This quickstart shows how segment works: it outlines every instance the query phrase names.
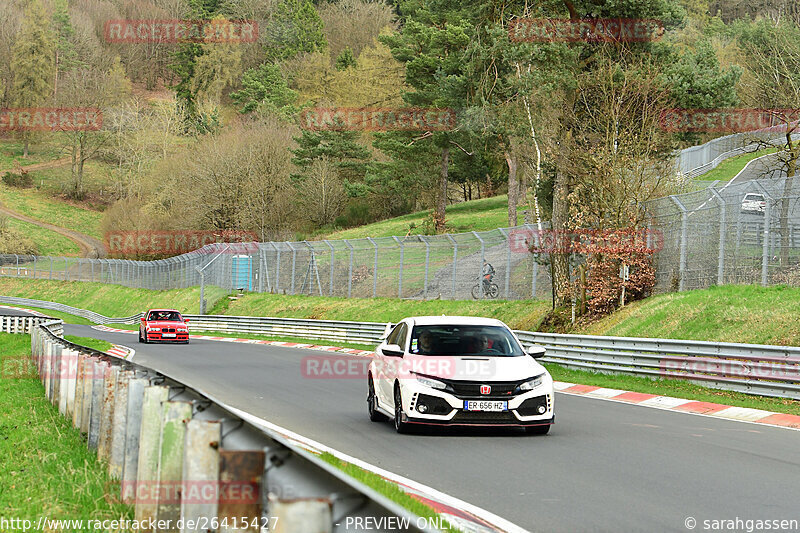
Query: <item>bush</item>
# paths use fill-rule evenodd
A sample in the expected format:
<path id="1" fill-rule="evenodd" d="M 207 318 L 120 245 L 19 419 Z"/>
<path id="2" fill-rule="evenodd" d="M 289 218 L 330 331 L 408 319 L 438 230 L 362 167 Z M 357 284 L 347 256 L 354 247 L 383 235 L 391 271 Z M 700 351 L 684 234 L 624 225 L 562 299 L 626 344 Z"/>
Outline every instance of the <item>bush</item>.
<path id="1" fill-rule="evenodd" d="M 13 173 L 9 171 L 5 173 L 2 177 L 2 181 L 7 185 L 11 187 L 22 188 L 29 188 L 33 187 L 33 179 L 31 175 L 24 171 L 19 174 Z"/>
<path id="2" fill-rule="evenodd" d="M 34 255 L 38 253 L 38 249 L 35 242 L 25 236 L 20 232 L 10 227 L 8 221 L 8 217 L 3 217 L 0 217 L 0 254 Z"/>

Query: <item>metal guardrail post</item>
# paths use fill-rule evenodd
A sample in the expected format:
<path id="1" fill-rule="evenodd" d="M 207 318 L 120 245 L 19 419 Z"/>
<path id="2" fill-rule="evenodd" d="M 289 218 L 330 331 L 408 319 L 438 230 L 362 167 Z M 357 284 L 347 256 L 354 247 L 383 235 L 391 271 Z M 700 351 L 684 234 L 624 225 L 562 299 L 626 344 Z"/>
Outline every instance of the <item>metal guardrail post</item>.
<path id="1" fill-rule="evenodd" d="M 97 455 L 100 459 L 110 463 L 112 438 L 114 430 L 114 413 L 116 404 L 115 399 L 117 388 L 119 374 L 121 370 L 120 367 L 113 365 L 108 365 L 105 370 L 102 403 L 100 407 L 100 418 Z"/>
<path id="2" fill-rule="evenodd" d="M 186 429 L 186 421 L 192 418 L 192 403 L 185 401 L 167 401 L 162 404 L 161 414 L 162 418 L 159 457 L 158 479 L 159 495 L 156 514 L 157 520 L 169 520 L 175 526 L 180 517 L 180 501 L 177 496 L 179 488 L 183 480 L 183 467 L 184 445 Z M 161 491 L 166 488 L 167 497 L 161 498 Z M 147 480 L 139 479 L 140 483 Z"/>
<path id="3" fill-rule="evenodd" d="M 681 201 L 674 195 L 669 196 L 681 211 L 681 223 L 680 246 L 679 279 L 679 291 L 681 292 L 685 290 L 685 282 L 687 266 L 687 251 L 688 229 L 688 211 Z"/>
<path id="4" fill-rule="evenodd" d="M 170 387 L 158 385 L 145 386 L 143 397 L 139 449 L 137 463 L 136 484 L 124 483 L 122 487 L 122 501 L 135 501 L 135 520 L 144 521 L 155 518 L 157 514 L 157 501 L 151 496 L 157 487 L 162 417 L 161 418 L 162 403 L 167 401 Z M 141 483 L 144 490 L 138 490 Z M 142 495 L 151 497 L 138 497 Z"/>
<path id="5" fill-rule="evenodd" d="M 354 258 L 354 250 L 352 246 L 347 239 L 342 240 L 349 249 L 349 256 L 348 279 L 348 286 L 347 297 L 351 299 L 352 293 L 353 266 Z"/>
<path id="6" fill-rule="evenodd" d="M 85 355 L 80 361 L 82 368 L 82 393 L 80 422 L 78 427 L 80 431 L 88 436 L 92 412 L 92 402 L 93 388 L 97 378 L 94 374 L 94 358 Z"/>
<path id="7" fill-rule="evenodd" d="M 242 451 L 225 450 L 221 449 L 219 453 L 219 479 L 220 485 L 237 485 L 245 491 L 249 488 L 254 497 L 250 499 L 243 498 L 239 501 L 232 499 L 220 499 L 218 506 L 218 515 L 221 521 L 227 518 L 231 520 L 238 516 L 240 521 L 245 516 L 252 526 L 253 519 L 257 519 L 255 528 L 247 527 L 240 530 L 255 533 L 259 533 L 261 529 L 259 523 L 263 514 L 261 502 L 265 499 L 259 488 L 264 487 L 263 493 L 267 491 L 267 487 L 263 479 L 265 468 L 265 454 L 262 450 Z"/>
<path id="8" fill-rule="evenodd" d="M 94 381 L 93 380 L 89 427 L 88 436 L 88 445 L 90 449 L 95 449 L 98 447 L 100 438 L 100 430 L 105 393 L 106 371 L 109 366 L 108 364 L 93 357 L 93 368 L 92 373 Z"/>
<path id="9" fill-rule="evenodd" d="M 221 494 L 225 494 L 226 487 L 219 482 L 219 449 L 221 438 L 221 423 L 217 421 L 198 420 L 194 419 L 187 422 L 185 428 L 185 439 L 182 472 L 182 477 L 184 484 L 181 494 L 180 515 L 184 520 L 191 520 L 198 524 L 202 518 L 218 517 L 218 505 Z M 183 531 L 195 531 L 194 529 L 184 528 Z"/>
<path id="10" fill-rule="evenodd" d="M 144 392 L 149 382 L 147 378 L 133 377 L 128 384 L 128 402 L 127 406 L 125 440 L 124 458 L 121 478 L 123 491 L 126 486 L 135 486 L 138 473 L 138 463 L 144 399 Z M 124 501 L 132 504 L 133 498 Z"/>
<path id="11" fill-rule="evenodd" d="M 377 290 L 378 268 L 378 254 L 379 252 L 377 243 L 371 237 L 367 237 L 367 240 L 373 245 L 374 249 L 374 256 L 373 279 L 373 298 L 377 298 Z"/>
<path id="12" fill-rule="evenodd" d="M 128 399 L 129 385 L 130 381 L 133 377 L 133 372 L 128 370 L 121 370 L 118 374 L 115 390 L 113 415 L 112 422 L 112 432 L 110 442 L 109 467 L 109 472 L 112 478 L 117 479 L 122 479 L 126 446 L 127 430 Z"/>

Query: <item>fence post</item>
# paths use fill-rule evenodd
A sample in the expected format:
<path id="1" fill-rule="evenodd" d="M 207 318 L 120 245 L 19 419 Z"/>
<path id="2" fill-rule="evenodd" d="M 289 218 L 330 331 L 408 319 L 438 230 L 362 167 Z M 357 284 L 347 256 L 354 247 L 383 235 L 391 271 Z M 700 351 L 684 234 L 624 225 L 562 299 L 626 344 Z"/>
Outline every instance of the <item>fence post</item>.
<path id="1" fill-rule="evenodd" d="M 447 238 L 449 239 L 453 246 L 453 256 L 452 279 L 452 292 L 451 299 L 456 300 L 456 291 L 457 269 L 458 243 L 450 234 L 446 234 Z"/>
<path id="2" fill-rule="evenodd" d="M 293 296 L 295 294 L 295 290 L 296 258 L 296 250 L 293 246 L 291 242 L 286 241 L 286 243 L 292 251 L 292 264 L 291 277 L 290 292 Z"/>
<path id="3" fill-rule="evenodd" d="M 720 207 L 720 218 L 719 222 L 720 226 L 719 234 L 718 257 L 718 263 L 717 284 L 721 286 L 724 282 L 725 246 L 726 224 L 726 203 L 724 199 L 714 188 L 710 188 L 711 193 L 713 194 L 719 203 Z"/>
<path id="4" fill-rule="evenodd" d="M 35 254 L 33 257 L 33 279 L 36 279 L 37 267 L 37 257 Z"/>
<path id="5" fill-rule="evenodd" d="M 681 225 L 680 248 L 679 279 L 679 291 L 685 291 L 685 281 L 687 254 L 688 211 L 680 200 L 674 195 L 669 196 L 681 211 Z"/>
<path id="6" fill-rule="evenodd" d="M 183 462 L 186 422 L 192 418 L 192 403 L 185 401 L 167 401 L 162 404 L 161 415 L 162 419 L 159 452 L 158 480 L 159 492 L 166 487 L 173 489 L 166 492 L 170 495 L 164 499 L 159 496 L 156 514 L 157 520 L 170 520 L 175 527 L 180 517 L 180 501 L 175 495 L 183 480 Z"/>
<path id="7" fill-rule="evenodd" d="M 768 282 L 768 267 L 771 235 L 770 237 L 771 213 L 772 203 L 773 199 L 764 187 L 755 179 L 753 182 L 765 199 L 764 221 L 762 251 L 762 269 L 761 276 L 762 286 L 767 286 Z"/>
<path id="8" fill-rule="evenodd" d="M 479 289 L 478 290 L 481 299 L 484 299 L 485 295 L 483 284 L 483 264 L 485 260 L 485 243 L 483 239 L 479 236 L 477 232 L 473 231 L 471 233 L 478 239 L 481 245 L 481 259 L 479 268 L 478 285 Z"/>
<path id="9" fill-rule="evenodd" d="M 509 236 L 506 230 L 502 228 L 498 228 L 498 229 L 506 240 L 506 271 L 505 275 L 504 296 L 507 300 L 509 296 L 510 279 L 511 263 L 511 248 Z"/>
<path id="10" fill-rule="evenodd" d="M 144 392 L 148 384 L 148 379 L 135 377 L 129 380 L 128 389 L 124 459 L 122 469 L 122 493 L 124 497 L 126 485 L 134 484 L 137 478 L 141 427 L 142 423 Z M 125 499 L 125 503 L 132 503 L 132 499 Z"/>
<path id="11" fill-rule="evenodd" d="M 333 296 L 334 282 L 334 259 L 335 251 L 333 245 L 327 240 L 322 241 L 330 248 L 330 267 L 329 296 Z"/>
<path id="12" fill-rule="evenodd" d="M 162 421 L 161 415 L 162 403 L 167 401 L 170 387 L 158 385 L 153 385 L 145 387 L 143 396 L 139 445 L 135 482 L 129 485 L 125 482 L 122 487 L 122 501 L 135 501 L 135 520 L 145 521 L 156 517 L 157 501 L 153 497 L 141 499 L 136 497 L 138 484 L 145 484 L 147 494 L 157 494 L 156 487 L 158 476 L 160 441 Z"/>
<path id="13" fill-rule="evenodd" d="M 221 422 L 205 420 L 190 420 L 186 423 L 182 475 L 184 486 L 181 494 L 180 517 L 185 520 L 192 520 L 195 524 L 204 518 L 218 517 L 219 496 L 225 493 L 225 488 L 219 481 L 219 449 L 221 438 Z M 194 528 L 185 527 L 182 531 L 195 531 Z"/>
<path id="14" fill-rule="evenodd" d="M 347 297 L 351 299 L 352 288 L 353 268 L 354 254 L 354 250 L 352 246 L 347 239 L 342 240 L 349 249 L 349 258 L 348 281 L 348 290 Z"/>
<path id="15" fill-rule="evenodd" d="M 281 251 L 277 244 L 275 245 L 276 253 L 276 268 L 275 281 L 276 279 L 275 292 L 276 294 L 280 292 L 280 261 Z"/>
<path id="16" fill-rule="evenodd" d="M 373 298 L 377 298 L 377 290 L 378 268 L 378 246 L 376 242 L 371 237 L 367 237 L 368 241 L 373 244 L 374 248 L 374 256 L 373 279 Z"/>
<path id="17" fill-rule="evenodd" d="M 394 240 L 400 245 L 401 252 L 400 257 L 400 261 L 398 279 L 399 279 L 398 292 L 398 298 L 402 298 L 403 273 L 404 253 L 404 243 L 400 241 L 397 236 L 393 236 Z"/>
<path id="18" fill-rule="evenodd" d="M 424 284 L 423 299 L 427 300 L 428 296 L 429 267 L 430 257 L 430 243 L 426 240 L 424 236 L 420 235 L 420 239 L 424 242 L 426 247 L 425 258 L 425 267 Z"/>

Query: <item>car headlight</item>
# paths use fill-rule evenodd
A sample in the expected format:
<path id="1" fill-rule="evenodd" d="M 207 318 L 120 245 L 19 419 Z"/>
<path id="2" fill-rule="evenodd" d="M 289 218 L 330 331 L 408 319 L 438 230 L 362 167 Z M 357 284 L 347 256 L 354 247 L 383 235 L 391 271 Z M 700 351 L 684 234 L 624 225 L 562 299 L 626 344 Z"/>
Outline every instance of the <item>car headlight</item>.
<path id="1" fill-rule="evenodd" d="M 539 375 L 534 377 L 529 380 L 522 383 L 518 387 L 520 391 L 529 391 L 535 389 L 541 385 L 543 380 L 544 374 Z"/>
<path id="2" fill-rule="evenodd" d="M 154 327 L 148 327 L 147 330 L 149 332 L 160 332 L 160 328 Z"/>
<path id="3" fill-rule="evenodd" d="M 417 374 L 415 374 L 416 380 L 420 383 L 426 386 L 436 389 L 443 390 L 446 388 L 446 384 L 438 380 L 428 377 Z"/>
<path id="4" fill-rule="evenodd" d="M 178 328 L 177 331 L 180 332 L 188 332 L 187 328 Z"/>

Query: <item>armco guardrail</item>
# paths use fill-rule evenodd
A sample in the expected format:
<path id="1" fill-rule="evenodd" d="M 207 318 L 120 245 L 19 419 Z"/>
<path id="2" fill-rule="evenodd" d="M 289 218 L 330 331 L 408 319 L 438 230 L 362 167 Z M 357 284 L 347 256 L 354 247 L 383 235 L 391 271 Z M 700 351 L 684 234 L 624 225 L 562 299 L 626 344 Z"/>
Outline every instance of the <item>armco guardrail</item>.
<path id="1" fill-rule="evenodd" d="M 523 343 L 536 343 L 546 348 L 547 356 L 542 360 L 573 368 L 603 372 L 616 372 L 658 378 L 684 379 L 712 387 L 768 396 L 800 399 L 800 348 L 779 346 L 683 340 L 573 335 L 518 331 L 517 335 Z"/>
<path id="2" fill-rule="evenodd" d="M 53 323 L 51 327 L 55 334 L 59 335 L 63 335 L 63 327 L 61 322 L 54 322 L 56 319 L 50 317 L 32 316 L 0 316 L 0 332 L 20 334 L 30 334 L 34 327 L 42 323 L 49 322 Z"/>
<path id="3" fill-rule="evenodd" d="M 31 337 L 33 359 L 31 364 L 4 365 L 4 378 L 14 378 L 10 372 L 19 371 L 19 378 L 39 376 L 48 399 L 88 437 L 88 444 L 107 465 L 111 476 L 121 481 L 121 500 L 135 505 L 135 519 L 160 524 L 149 530 L 190 531 L 261 531 L 262 527 L 292 533 L 346 531 L 351 523 L 363 523 L 368 516 L 376 531 L 388 531 L 379 524 L 393 524 L 400 519 L 409 519 L 408 531 L 423 531 L 417 516 L 276 433 L 244 421 L 227 406 L 198 389 L 146 367 L 65 341 L 53 332 L 62 321 L 54 319 L 34 326 Z"/>
<path id="4" fill-rule="evenodd" d="M 141 313 L 130 317 L 118 318 L 107 317 L 98 313 L 54 302 L 44 301 L 32 299 L 6 296 L 0 296 L 0 303 L 4 304 L 29 306 L 62 312 L 78 316 L 99 324 L 128 324 L 135 323 L 144 315 Z"/>
<path id="5" fill-rule="evenodd" d="M 515 331 L 522 342 L 539 344 L 548 349 L 544 362 L 558 363 L 567 367 L 602 372 L 613 372 L 660 378 L 683 379 L 713 387 L 767 396 L 800 399 L 800 348 L 793 347 L 682 340 L 556 334 L 525 331 Z M 190 331 L 209 331 L 276 336 L 287 336 L 335 341 L 377 344 L 386 327 L 386 323 L 336 321 L 282 318 L 209 315 L 187 315 Z M 24 300 L 19 304 L 34 305 L 32 300 Z M 52 303 L 37 301 L 40 307 L 44 305 Z M 8 299 L 0 296 L 0 303 Z"/>

